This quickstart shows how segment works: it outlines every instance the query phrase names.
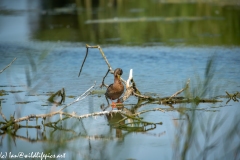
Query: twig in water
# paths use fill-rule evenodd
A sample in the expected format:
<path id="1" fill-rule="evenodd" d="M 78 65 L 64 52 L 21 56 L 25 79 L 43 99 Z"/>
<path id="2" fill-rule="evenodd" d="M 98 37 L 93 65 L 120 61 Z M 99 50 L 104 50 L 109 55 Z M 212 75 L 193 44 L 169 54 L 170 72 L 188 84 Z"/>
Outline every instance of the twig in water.
<path id="1" fill-rule="evenodd" d="M 88 96 L 91 92 L 91 91 L 94 87 L 96 83 L 96 81 L 93 86 L 92 86 L 80 96 L 74 101 L 68 104 L 61 109 L 55 112 L 53 112 L 46 114 L 42 114 L 36 115 L 32 114 L 21 118 L 15 120 L 14 123 L 20 122 L 22 121 L 29 120 L 33 118 L 43 118 L 50 117 L 54 115 L 60 114 L 60 116 L 68 113 L 64 113 L 63 110 L 67 108 L 69 106 L 83 99 Z"/>
<path id="2" fill-rule="evenodd" d="M 237 101 L 238 102 L 237 96 L 239 92 L 237 92 L 234 94 L 229 94 L 226 90 L 226 93 L 229 99 L 228 100 L 226 103 L 226 104 L 232 99 L 235 103 Z"/>
<path id="3" fill-rule="evenodd" d="M 92 86 L 87 90 L 80 96 L 74 101 L 71 103 L 62 108 L 60 111 L 64 110 L 64 109 L 73 104 L 83 99 L 88 96 L 91 92 L 91 90 L 95 87 L 96 83 L 96 81 L 93 86 Z"/>
<path id="4" fill-rule="evenodd" d="M 11 64 L 18 58 L 14 58 L 11 63 L 7 65 L 4 69 L 0 70 L 0 74 L 6 69 L 11 66 Z"/>
<path id="5" fill-rule="evenodd" d="M 8 122 L 5 116 L 2 112 L 1 100 L 0 103 L 0 113 L 3 119 L 7 122 Z"/>
<path id="6" fill-rule="evenodd" d="M 86 45 L 86 54 L 81 66 L 78 77 L 80 76 L 82 69 L 88 54 L 88 47 Z"/>
<path id="7" fill-rule="evenodd" d="M 178 91 L 171 96 L 170 96 L 168 100 L 169 100 L 174 97 L 181 93 L 182 92 L 187 89 L 190 82 L 190 80 L 189 78 L 186 84 L 186 87 Z"/>

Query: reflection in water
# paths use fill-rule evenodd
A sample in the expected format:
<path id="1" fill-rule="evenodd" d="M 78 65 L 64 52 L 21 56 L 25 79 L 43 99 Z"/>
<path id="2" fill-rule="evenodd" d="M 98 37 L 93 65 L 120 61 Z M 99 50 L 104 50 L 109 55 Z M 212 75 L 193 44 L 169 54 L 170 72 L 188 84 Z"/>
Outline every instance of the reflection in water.
<path id="1" fill-rule="evenodd" d="M 80 42 L 98 44 L 113 44 L 136 45 L 152 45 L 175 44 L 179 45 L 183 44 L 192 45 L 240 45 L 240 39 L 239 33 L 240 27 L 239 8 L 231 2 L 219 3 L 192 3 L 173 3 L 164 0 L 165 4 L 160 1 L 131 1 L 131 3 L 117 0 L 106 2 L 102 0 L 94 1 L 83 1 L 79 0 L 75 1 L 65 1 L 37 1 L 31 4 L 29 8 L 23 8 L 21 17 L 28 19 L 27 27 L 20 25 L 26 22 L 20 21 L 17 26 L 25 27 L 29 35 L 25 33 L 20 35 L 30 37 L 31 40 L 50 41 L 61 41 Z M 4 14 L 8 12 L 12 18 L 16 14 L 14 11 L 6 7 L 0 13 Z M 10 35 L 11 29 L 5 26 L 6 36 Z M 28 6 L 28 2 L 26 2 L 25 6 Z M 12 20 L 8 19 L 7 23 Z M 11 25 L 15 25 L 13 21 Z M 24 30 L 22 28 L 20 32 Z"/>
<path id="2" fill-rule="evenodd" d="M 211 45 L 239 45 L 240 39 L 238 32 L 240 26 L 234 24 L 239 24 L 239 10 L 235 9 L 234 6 L 219 6 L 206 3 L 194 3 L 178 4 L 166 3 L 162 4 L 155 1 L 138 3 L 139 2 L 131 3 L 120 1 L 116 1 L 115 5 L 108 6 L 104 3 L 97 3 L 93 2 L 94 6 L 91 6 L 91 4 L 77 3 L 75 7 L 76 12 L 73 14 L 59 13 L 52 7 L 53 12 L 55 11 L 56 15 L 41 15 L 40 25 L 42 26 L 40 31 L 34 33 L 34 38 L 42 40 L 61 40 L 86 42 L 98 44 L 120 44 L 137 45 L 135 44 L 149 45 L 158 43 L 175 44 L 189 44 L 200 45 L 204 44 Z M 138 12 L 133 12 L 134 7 L 141 10 Z"/>

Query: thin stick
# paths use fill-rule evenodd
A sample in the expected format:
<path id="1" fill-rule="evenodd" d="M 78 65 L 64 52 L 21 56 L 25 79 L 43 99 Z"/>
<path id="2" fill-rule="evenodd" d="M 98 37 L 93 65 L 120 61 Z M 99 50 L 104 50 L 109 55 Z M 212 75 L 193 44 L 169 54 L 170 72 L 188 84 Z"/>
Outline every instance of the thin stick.
<path id="1" fill-rule="evenodd" d="M 80 76 L 82 69 L 88 54 L 88 47 L 86 47 L 86 54 L 80 69 L 78 77 Z"/>
<path id="2" fill-rule="evenodd" d="M 92 88 L 94 88 L 96 84 L 96 81 L 93 86 L 92 86 L 87 90 L 80 96 L 74 101 L 67 105 L 61 109 L 59 110 L 61 111 L 68 107 L 69 106 L 83 99 L 89 95 Z"/>
<path id="3" fill-rule="evenodd" d="M 66 116 L 69 116 L 75 118 L 81 119 L 91 117 L 100 116 L 108 114 L 117 113 L 123 113 L 123 111 L 119 110 L 114 110 L 110 111 L 104 111 L 87 114 L 81 115 L 80 116 L 75 114 L 76 113 L 71 114 L 63 112 L 62 114 Z"/>
<path id="4" fill-rule="evenodd" d="M 69 106 L 83 99 L 88 96 L 91 92 L 91 89 L 94 88 L 94 87 L 96 83 L 92 86 L 80 96 L 74 101 L 69 104 L 68 104 L 61 109 L 57 111 L 46 114 L 42 114 L 36 115 L 32 114 L 21 118 L 17 119 L 14 121 L 15 123 L 27 120 L 34 118 L 43 118 L 50 117 L 54 115 L 61 114 L 59 115 L 66 114 L 68 113 L 64 113 L 62 110 L 66 109 Z"/>
<path id="5" fill-rule="evenodd" d="M 10 64 L 8 64 L 5 68 L 0 71 L 0 74 L 6 69 L 11 66 L 11 64 L 18 58 L 15 57 Z"/>
<path id="6" fill-rule="evenodd" d="M 104 82 L 104 81 L 110 70 L 109 68 L 106 74 L 103 78 L 102 83 L 100 86 L 101 89 L 103 86 L 108 87 Z"/>
<path id="7" fill-rule="evenodd" d="M 103 51 L 99 45 L 95 46 L 89 46 L 87 43 L 86 46 L 88 48 L 98 48 L 100 52 L 106 63 L 107 64 L 110 71 L 112 74 L 114 72 L 113 69 L 112 69 L 110 64 L 107 59 Z"/>
<path id="8" fill-rule="evenodd" d="M 86 44 L 86 48 L 98 48 L 107 65 L 108 65 L 109 71 L 112 75 L 114 72 L 114 71 L 111 66 L 106 57 L 103 51 L 99 45 L 93 46 L 89 46 L 91 45 Z M 125 85 L 126 83 L 126 81 L 125 80 L 121 78 L 121 80 Z"/>
<path id="9" fill-rule="evenodd" d="M 132 93 L 137 97 L 147 99 L 151 98 L 151 97 L 139 94 L 138 94 L 134 92 Z"/>
<path id="10" fill-rule="evenodd" d="M 5 116 L 2 112 L 1 100 L 0 103 L 0 113 L 3 119 L 7 122 L 8 122 Z"/>
<path id="11" fill-rule="evenodd" d="M 15 123 L 31 119 L 32 118 L 42 118 L 51 117 L 51 116 L 59 114 L 67 116 L 74 118 L 82 119 L 85 118 L 99 116 L 108 114 L 117 113 L 122 113 L 122 111 L 120 110 L 104 111 L 87 114 L 81 115 L 80 116 L 75 114 L 75 112 L 71 114 L 69 113 L 63 112 L 59 110 L 59 111 L 54 112 L 46 114 L 32 115 L 31 115 L 24 117 L 18 119 L 14 121 Z"/>
<path id="12" fill-rule="evenodd" d="M 174 97 L 181 93 L 182 92 L 189 87 L 188 86 L 188 85 L 190 81 L 190 80 L 189 78 L 186 84 L 186 87 L 180 90 L 175 93 L 170 97 L 169 97 L 168 101 L 169 100 Z"/>

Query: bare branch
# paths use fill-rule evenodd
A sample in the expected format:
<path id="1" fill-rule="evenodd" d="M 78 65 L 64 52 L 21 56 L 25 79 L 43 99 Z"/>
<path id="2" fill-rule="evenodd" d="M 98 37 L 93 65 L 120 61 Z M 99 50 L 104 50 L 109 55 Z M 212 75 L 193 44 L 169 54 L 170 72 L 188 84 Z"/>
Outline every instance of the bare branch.
<path id="1" fill-rule="evenodd" d="M 86 54 L 81 66 L 78 77 L 80 76 L 82 69 L 88 54 L 88 47 L 86 47 L 87 49 L 86 50 Z"/>
<path id="2" fill-rule="evenodd" d="M 116 113 L 123 113 L 123 111 L 119 110 L 113 110 L 109 111 L 104 111 L 87 114 L 81 115 L 80 116 L 75 114 L 75 113 L 70 114 L 68 113 L 63 112 L 62 114 L 66 116 L 69 116 L 73 118 L 81 119 L 91 117 L 93 117 L 105 115 Z"/>
<path id="3" fill-rule="evenodd" d="M 51 117 L 51 116 L 59 114 L 62 115 L 68 114 L 69 113 L 64 113 L 63 110 L 65 109 L 69 106 L 87 97 L 91 92 L 91 91 L 94 87 L 96 83 L 96 81 L 93 86 L 92 86 L 87 90 L 80 96 L 74 101 L 68 104 L 61 109 L 57 111 L 46 114 L 42 114 L 36 115 L 32 114 L 21 118 L 17 119 L 14 121 L 15 123 L 23 121 L 32 119 L 33 118 L 42 118 Z"/>
<path id="4" fill-rule="evenodd" d="M 107 73 L 106 74 L 103 78 L 102 83 L 100 86 L 101 89 L 103 86 L 108 87 L 104 82 L 104 81 L 110 70 L 108 69 Z"/>
<path id="5" fill-rule="evenodd" d="M 7 65 L 4 69 L 0 70 L 0 74 L 6 69 L 11 66 L 11 64 L 18 58 L 14 58 L 11 63 Z"/>
<path id="6" fill-rule="evenodd" d="M 86 44 L 87 51 L 88 53 L 88 48 L 98 48 L 103 58 L 108 66 L 109 71 L 107 72 L 110 72 L 112 75 L 114 72 L 114 71 L 111 66 L 106 57 L 105 54 L 99 45 L 93 46 L 89 46 L 91 45 Z M 125 85 L 126 83 L 126 81 L 125 80 L 121 78 L 121 79 L 124 83 Z M 80 72 L 82 70 L 82 66 L 81 68 Z M 83 67 L 83 64 L 82 65 Z M 80 73 L 79 74 L 80 76 Z"/>
<path id="7" fill-rule="evenodd" d="M 134 95 L 139 98 L 149 99 L 151 97 L 143 95 L 133 92 Z"/>
<path id="8" fill-rule="evenodd" d="M 1 100 L 0 102 L 0 114 L 5 121 L 8 122 L 5 116 L 2 112 Z"/>
<path id="9" fill-rule="evenodd" d="M 113 69 L 112 69 L 110 64 L 107 59 L 103 51 L 99 45 L 95 46 L 89 46 L 87 43 L 86 46 L 88 48 L 98 48 L 100 52 L 106 63 L 107 64 L 110 71 L 110 73 L 114 74 L 112 73 L 114 73 Z"/>
<path id="10" fill-rule="evenodd" d="M 68 104 L 59 111 L 61 111 L 65 109 L 69 106 L 83 99 L 88 96 L 91 92 L 91 90 L 95 87 L 96 83 L 96 81 L 93 86 L 92 86 L 87 90 L 80 96 L 74 101 L 69 104 Z"/>
<path id="11" fill-rule="evenodd" d="M 170 95 L 169 100 L 174 97 L 175 97 L 186 89 L 187 89 L 190 82 L 190 80 L 189 78 L 186 84 L 186 87 L 178 91 L 171 96 Z"/>

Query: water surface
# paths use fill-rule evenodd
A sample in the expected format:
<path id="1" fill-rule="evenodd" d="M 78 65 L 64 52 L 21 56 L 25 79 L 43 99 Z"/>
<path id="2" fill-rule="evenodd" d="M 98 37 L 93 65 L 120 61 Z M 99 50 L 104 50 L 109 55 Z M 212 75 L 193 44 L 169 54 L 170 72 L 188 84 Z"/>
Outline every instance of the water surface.
<path id="1" fill-rule="evenodd" d="M 1 90 L 7 91 L 7 95 L 1 96 L 3 112 L 7 118 L 14 113 L 17 118 L 31 114 L 47 113 L 51 111 L 59 109 L 48 103 L 47 98 L 49 92 L 55 92 L 64 87 L 66 91 L 66 99 L 65 104 L 72 102 L 74 98 L 80 95 L 96 82 L 97 85 L 95 89 L 100 90 L 99 86 L 107 70 L 107 66 L 103 60 L 98 49 L 90 49 L 88 58 L 87 59 L 80 78 L 77 77 L 80 66 L 85 55 L 85 45 L 77 43 L 45 43 L 33 42 L 29 48 L 28 43 L 2 43 L 1 47 L 1 56 L 5 58 L 1 60 L 1 69 L 15 57 L 19 58 L 12 65 L 1 74 Z M 152 93 L 160 97 L 170 96 L 177 91 L 181 89 L 189 77 L 191 80 L 191 86 L 197 85 L 197 75 L 203 79 L 207 61 L 213 54 L 215 57 L 215 72 L 210 87 L 214 90 L 210 90 L 205 96 L 207 98 L 226 95 L 225 90 L 230 93 L 234 93 L 239 90 L 239 65 L 240 58 L 238 55 L 240 48 L 212 47 L 130 47 L 114 46 L 108 47 L 103 45 L 102 47 L 109 61 L 113 68 L 120 67 L 124 70 L 123 78 L 127 79 L 129 70 L 133 69 L 134 79 L 140 91 L 147 94 Z M 35 129 L 20 129 L 16 134 L 26 137 L 26 141 L 21 138 L 16 139 L 16 146 L 12 146 L 14 142 L 10 139 L 4 137 L 3 142 L 2 151 L 11 151 L 15 153 L 22 151 L 22 146 L 34 146 L 30 149 L 25 149 L 24 152 L 32 152 L 41 151 L 46 152 L 46 148 L 53 149 L 57 146 L 58 138 L 63 139 L 70 136 L 68 144 L 61 149 L 51 151 L 54 153 L 66 153 L 69 157 L 71 152 L 78 157 L 88 156 L 92 158 L 96 158 L 100 157 L 110 159 L 114 157 L 129 159 L 127 158 L 144 159 L 163 156 L 167 159 L 171 158 L 174 153 L 172 145 L 175 141 L 175 120 L 179 118 L 179 114 L 176 110 L 170 112 L 151 112 L 143 115 L 144 120 L 154 122 L 163 122 L 162 126 L 158 124 L 156 129 L 146 132 L 131 132 L 115 130 L 108 125 L 109 123 L 104 116 L 92 118 L 88 118 L 81 121 L 73 120 L 62 124 L 69 129 L 74 130 L 75 134 L 70 132 L 58 131 L 51 133 L 51 128 L 37 130 Z M 226 126 L 230 123 L 233 116 L 239 112 L 239 103 L 231 101 L 228 105 L 225 104 L 228 98 L 222 98 L 223 102 L 215 104 L 201 104 L 197 107 L 204 109 L 197 112 L 197 113 L 208 117 L 209 115 L 222 117 L 225 113 L 229 115 L 229 119 L 222 127 Z M 75 112 L 80 115 L 95 112 L 101 111 L 100 106 L 107 103 L 103 95 L 92 95 L 69 107 L 67 111 L 70 113 Z M 138 111 L 155 108 L 169 108 L 169 106 L 154 104 L 150 104 L 141 107 Z M 137 104 L 137 97 L 130 97 L 124 104 Z M 113 82 L 113 75 L 109 75 L 106 80 L 107 85 Z M 213 151 L 217 153 L 221 151 L 221 146 Z M 51 145 L 47 145 L 52 134 Z M 46 139 L 40 136 L 42 133 L 47 137 Z M 177 108 L 183 105 L 173 105 Z M 51 120 L 57 120 L 59 115 Z M 8 91 L 22 91 L 14 93 Z M 37 124 L 34 121 L 29 124 Z M 29 70 L 29 77 L 26 76 Z M 59 135 L 66 135 L 60 138 Z M 131 105 L 126 107 L 131 109 Z M 35 143 L 31 143 L 30 138 Z M 38 123 L 42 122 L 39 118 Z"/>

